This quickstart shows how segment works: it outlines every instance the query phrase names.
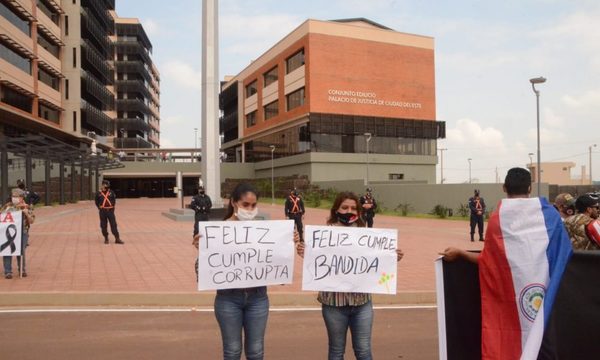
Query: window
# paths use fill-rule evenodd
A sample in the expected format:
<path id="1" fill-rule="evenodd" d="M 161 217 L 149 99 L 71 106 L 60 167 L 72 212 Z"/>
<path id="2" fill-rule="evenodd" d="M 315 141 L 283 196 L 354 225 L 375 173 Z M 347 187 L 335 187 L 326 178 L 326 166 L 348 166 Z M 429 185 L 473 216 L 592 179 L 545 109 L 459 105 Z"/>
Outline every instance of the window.
<path id="1" fill-rule="evenodd" d="M 246 98 L 247 98 L 257 93 L 257 81 L 255 80 L 246 86 Z"/>
<path id="2" fill-rule="evenodd" d="M 65 35 L 68 36 L 69 34 L 69 20 L 68 16 L 66 16 L 64 17 L 64 21 Z"/>
<path id="3" fill-rule="evenodd" d="M 305 64 L 304 57 L 304 49 L 302 49 L 290 57 L 286 60 L 286 74 L 288 74 Z"/>
<path id="4" fill-rule="evenodd" d="M 60 122 L 60 112 L 56 110 L 50 108 L 42 104 L 39 104 L 38 109 L 38 111 L 39 117 L 57 124 L 61 123 Z"/>
<path id="5" fill-rule="evenodd" d="M 0 57 L 15 66 L 27 73 L 31 75 L 32 71 L 31 70 L 31 60 L 19 54 L 4 44 L 0 42 Z"/>
<path id="6" fill-rule="evenodd" d="M 289 111 L 293 109 L 301 106 L 304 105 L 305 99 L 305 88 L 301 88 L 291 93 L 286 96 L 287 104 L 287 111 Z"/>
<path id="7" fill-rule="evenodd" d="M 49 40 L 44 34 L 40 32 L 38 35 L 37 40 L 38 44 L 49 52 L 54 56 L 59 59 L 60 47 L 61 46 L 56 45 Z"/>
<path id="8" fill-rule="evenodd" d="M 404 178 L 404 174 L 389 174 L 389 180 L 403 180 Z"/>
<path id="9" fill-rule="evenodd" d="M 274 117 L 278 115 L 278 101 L 274 101 L 274 102 L 268 104 L 264 106 L 264 119 L 267 120 Z"/>
<path id="10" fill-rule="evenodd" d="M 31 37 L 31 33 L 30 26 L 28 21 L 23 19 L 18 15 L 11 9 L 2 3 L 0 3 L 0 16 L 4 18 L 20 30 L 26 34 Z"/>
<path id="11" fill-rule="evenodd" d="M 257 111 L 254 111 L 246 115 L 246 127 L 248 128 L 253 126 L 256 125 L 256 119 Z"/>
<path id="12" fill-rule="evenodd" d="M 76 47 L 73 47 L 73 67 L 76 68 L 77 66 L 77 51 Z"/>
<path id="13" fill-rule="evenodd" d="M 41 68 L 39 68 L 38 71 L 38 80 L 47 85 L 58 91 L 59 89 L 59 78 L 58 78 Z"/>
<path id="14" fill-rule="evenodd" d="M 263 75 L 264 79 L 264 87 L 266 87 L 271 84 L 278 81 L 278 69 L 279 68 L 275 67 L 274 68 L 270 70 Z"/>
<path id="15" fill-rule="evenodd" d="M 30 113 L 32 112 L 32 106 L 33 100 L 29 97 L 15 91 L 7 87 L 3 87 L 2 90 L 1 101 L 4 103 L 27 112 Z"/>
<path id="16" fill-rule="evenodd" d="M 69 97 L 69 80 L 67 79 L 65 79 L 65 97 L 68 101 Z"/>
<path id="17" fill-rule="evenodd" d="M 37 2 L 37 6 L 41 11 L 43 13 L 51 19 L 51 21 L 58 25 L 59 23 L 60 14 L 56 13 L 49 5 L 44 2 L 46 1 L 38 0 Z"/>

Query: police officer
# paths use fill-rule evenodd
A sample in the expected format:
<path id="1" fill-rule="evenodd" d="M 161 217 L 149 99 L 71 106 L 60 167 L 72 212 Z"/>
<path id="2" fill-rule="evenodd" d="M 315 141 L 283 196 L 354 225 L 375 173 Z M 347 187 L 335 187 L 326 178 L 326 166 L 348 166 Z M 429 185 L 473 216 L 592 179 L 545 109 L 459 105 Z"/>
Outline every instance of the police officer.
<path id="1" fill-rule="evenodd" d="M 190 208 L 195 211 L 194 236 L 199 232 L 198 225 L 199 221 L 209 221 L 209 214 L 212 207 L 212 203 L 210 198 L 205 192 L 205 190 L 201 185 L 198 189 L 198 193 L 193 197 L 190 206 Z"/>
<path id="2" fill-rule="evenodd" d="M 479 241 L 484 241 L 484 216 L 486 208 L 484 200 L 480 195 L 480 191 L 475 188 L 473 197 L 469 198 L 468 202 L 470 210 L 470 239 L 472 243 L 474 240 L 474 236 L 475 228 L 477 225 L 479 236 Z"/>
<path id="3" fill-rule="evenodd" d="M 372 188 L 367 188 L 365 194 L 359 199 L 363 209 L 363 218 L 369 228 L 373 228 L 373 222 L 375 215 L 375 211 L 377 208 L 377 204 L 372 194 Z"/>
<path id="4" fill-rule="evenodd" d="M 305 211 L 305 209 L 303 201 L 299 195 L 297 190 L 295 187 L 290 193 L 286 200 L 285 205 L 285 214 L 286 218 L 290 219 L 295 221 L 295 225 L 299 235 L 300 241 L 304 241 L 303 236 L 303 224 L 302 222 Z"/>
<path id="5" fill-rule="evenodd" d="M 95 201 L 97 208 L 99 209 L 100 225 L 105 244 L 109 244 L 107 225 L 109 221 L 112 234 L 115 236 L 115 244 L 124 244 L 119 235 L 115 214 L 116 197 L 114 192 L 110 188 L 110 182 L 107 180 L 102 180 L 101 190 L 97 193 Z"/>

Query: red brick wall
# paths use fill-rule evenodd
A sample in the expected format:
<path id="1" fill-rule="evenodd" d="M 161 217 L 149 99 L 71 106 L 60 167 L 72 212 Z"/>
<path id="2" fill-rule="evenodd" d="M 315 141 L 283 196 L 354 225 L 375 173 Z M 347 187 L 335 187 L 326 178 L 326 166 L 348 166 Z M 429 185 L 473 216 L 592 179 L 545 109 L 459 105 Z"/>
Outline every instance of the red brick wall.
<path id="1" fill-rule="evenodd" d="M 428 120 L 436 120 L 434 50 L 319 34 L 309 34 L 310 56 L 310 112 L 315 112 L 372 116 L 410 118 Z M 363 92 L 369 96 L 351 95 L 332 95 L 345 102 L 330 101 L 330 90 Z M 389 106 L 390 102 L 399 102 L 410 103 L 403 106 Z M 364 103 L 365 99 L 378 104 Z"/>

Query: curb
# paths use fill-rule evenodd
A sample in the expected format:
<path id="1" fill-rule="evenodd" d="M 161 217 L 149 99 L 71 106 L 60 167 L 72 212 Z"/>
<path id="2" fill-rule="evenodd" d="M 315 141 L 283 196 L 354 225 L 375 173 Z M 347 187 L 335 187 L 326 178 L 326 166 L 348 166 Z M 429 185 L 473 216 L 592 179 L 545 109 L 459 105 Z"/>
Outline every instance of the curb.
<path id="1" fill-rule="evenodd" d="M 213 307 L 215 292 L 173 293 L 133 293 L 121 292 L 117 293 L 107 292 L 84 293 L 83 292 L 2 292 L 0 296 L 0 307 L 20 308 L 29 307 L 95 307 L 110 306 L 133 307 Z M 401 292 L 393 296 L 385 295 L 373 295 L 374 305 L 436 305 L 436 299 L 435 292 L 423 291 L 419 292 Z M 270 306 L 287 306 L 296 307 L 318 306 L 317 292 L 269 292 Z"/>

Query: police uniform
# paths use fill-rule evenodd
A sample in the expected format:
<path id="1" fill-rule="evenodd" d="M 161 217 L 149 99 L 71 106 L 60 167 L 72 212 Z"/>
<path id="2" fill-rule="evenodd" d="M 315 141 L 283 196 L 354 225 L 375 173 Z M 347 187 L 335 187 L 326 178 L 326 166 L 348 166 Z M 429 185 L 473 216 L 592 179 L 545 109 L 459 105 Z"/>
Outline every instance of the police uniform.
<path id="1" fill-rule="evenodd" d="M 207 194 L 199 193 L 193 197 L 190 206 L 191 209 L 195 211 L 194 234 L 195 236 L 199 232 L 198 225 L 198 221 L 209 221 L 209 216 L 210 210 L 212 207 L 212 203 L 210 198 Z"/>
<path id="2" fill-rule="evenodd" d="M 470 209 L 470 237 L 471 241 L 474 241 L 475 226 L 478 228 L 479 237 L 479 241 L 483 241 L 484 237 L 484 216 L 486 207 L 485 204 L 484 199 L 480 197 L 478 192 L 476 192 L 476 196 L 469 198 L 468 204 Z"/>
<path id="3" fill-rule="evenodd" d="M 110 223 L 111 232 L 115 237 L 115 243 L 120 244 L 125 243 L 120 238 L 117 226 L 115 215 L 116 196 L 110 188 L 105 191 L 100 191 L 97 193 L 95 202 L 97 207 L 99 210 L 100 224 L 101 230 L 105 240 L 104 243 L 109 244 L 108 236 L 107 223 Z"/>
<path id="4" fill-rule="evenodd" d="M 299 235 L 300 241 L 304 241 L 303 234 L 303 227 L 302 218 L 305 212 L 303 201 L 297 194 L 291 193 L 287 198 L 285 204 L 285 214 L 286 218 L 291 219 L 295 221 L 295 225 Z"/>
<path id="5" fill-rule="evenodd" d="M 377 207 L 377 204 L 370 191 L 364 195 L 359 198 L 360 202 L 363 207 L 363 218 L 369 228 L 373 228 L 373 222 L 375 215 L 375 211 Z M 364 208 L 364 204 L 368 204 L 373 205 L 368 209 Z"/>

